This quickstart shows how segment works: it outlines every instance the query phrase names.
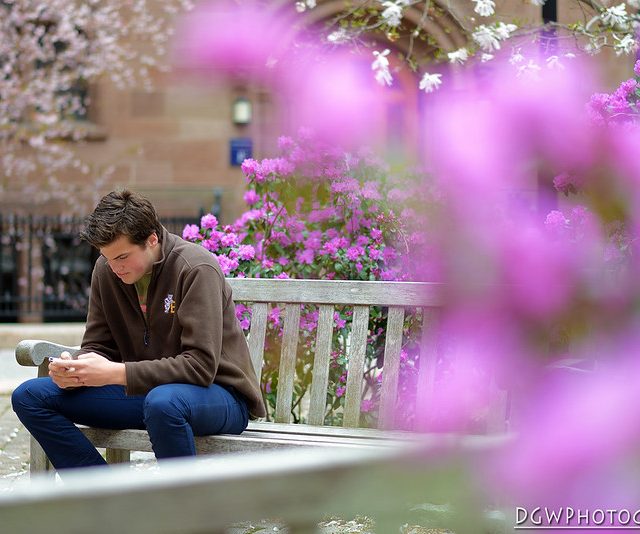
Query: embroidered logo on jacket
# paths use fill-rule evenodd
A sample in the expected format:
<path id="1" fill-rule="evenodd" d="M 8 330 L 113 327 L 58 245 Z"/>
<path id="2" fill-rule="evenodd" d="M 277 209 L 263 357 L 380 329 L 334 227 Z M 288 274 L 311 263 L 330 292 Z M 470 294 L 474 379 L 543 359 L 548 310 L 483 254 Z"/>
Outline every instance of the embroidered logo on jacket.
<path id="1" fill-rule="evenodd" d="M 173 294 L 168 294 L 164 300 L 164 313 L 167 314 L 172 313 L 170 314 L 175 314 L 175 301 L 173 297 Z"/>

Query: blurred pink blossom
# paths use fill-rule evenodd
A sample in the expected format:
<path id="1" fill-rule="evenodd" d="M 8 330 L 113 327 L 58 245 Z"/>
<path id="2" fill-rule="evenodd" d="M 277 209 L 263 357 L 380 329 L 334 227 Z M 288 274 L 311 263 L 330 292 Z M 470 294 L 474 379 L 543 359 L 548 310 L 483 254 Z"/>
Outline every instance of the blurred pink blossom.
<path id="1" fill-rule="evenodd" d="M 175 64 L 193 73 L 198 73 L 214 80 L 218 77 L 224 76 L 230 79 L 255 80 L 265 84 L 273 84 L 277 76 L 276 66 L 283 56 L 287 54 L 292 41 L 295 26 L 285 11 L 276 12 L 253 0 L 248 0 L 238 3 L 231 0 L 211 0 L 198 3 L 194 10 L 181 18 L 176 31 L 177 37 L 174 52 Z"/>

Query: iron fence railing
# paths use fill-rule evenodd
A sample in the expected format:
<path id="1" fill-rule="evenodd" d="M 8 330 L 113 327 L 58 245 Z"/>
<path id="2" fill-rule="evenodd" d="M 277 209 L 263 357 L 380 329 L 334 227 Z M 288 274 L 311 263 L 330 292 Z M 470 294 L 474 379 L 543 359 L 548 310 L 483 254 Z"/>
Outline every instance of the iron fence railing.
<path id="1" fill-rule="evenodd" d="M 86 317 L 91 274 L 98 252 L 77 237 L 83 223 L 83 218 L 63 216 L 25 216 L 0 214 L 0 322 L 33 321 L 85 321 Z M 160 219 L 170 232 L 180 235 L 185 225 L 197 223 L 200 217 L 174 217 Z"/>

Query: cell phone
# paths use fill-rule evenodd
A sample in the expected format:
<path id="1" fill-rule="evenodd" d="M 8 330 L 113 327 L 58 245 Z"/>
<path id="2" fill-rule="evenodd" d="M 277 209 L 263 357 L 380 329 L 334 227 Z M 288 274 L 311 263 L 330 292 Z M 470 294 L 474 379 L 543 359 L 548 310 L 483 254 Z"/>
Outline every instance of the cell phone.
<path id="1" fill-rule="evenodd" d="M 49 362 L 53 362 L 57 360 L 58 360 L 69 361 L 67 360 L 63 360 L 62 358 L 58 357 L 48 357 Z M 66 372 L 67 371 L 74 372 L 76 368 L 72 367 L 65 367 Z"/>

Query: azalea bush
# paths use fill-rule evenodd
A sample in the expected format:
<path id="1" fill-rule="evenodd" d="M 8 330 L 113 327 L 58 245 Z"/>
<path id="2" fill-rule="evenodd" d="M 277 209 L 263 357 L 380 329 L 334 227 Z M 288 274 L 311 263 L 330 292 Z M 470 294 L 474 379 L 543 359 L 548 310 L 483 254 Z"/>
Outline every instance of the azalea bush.
<path id="1" fill-rule="evenodd" d="M 628 79 L 622 82 L 617 89 L 610 94 L 606 93 L 597 93 L 592 96 L 589 102 L 588 109 L 590 115 L 593 121 L 599 124 L 608 122 L 625 123 L 635 123 L 640 115 L 640 61 L 636 61 L 634 68 L 634 77 Z M 575 192 L 575 187 L 573 191 L 562 190 L 564 193 Z"/>
<path id="2" fill-rule="evenodd" d="M 249 185 L 244 197 L 248 210 L 233 225 L 220 225 L 213 215 L 204 215 L 200 225 L 185 226 L 183 238 L 200 244 L 216 256 L 225 275 L 239 277 L 376 280 L 415 280 L 436 277 L 436 266 L 430 270 L 423 259 L 428 253 L 429 244 L 424 231 L 429 208 L 436 212 L 440 201 L 436 189 L 423 188 L 424 177 L 418 170 L 396 174 L 365 150 L 353 155 L 319 144 L 309 133 L 301 132 L 299 139 L 279 138 L 280 157 L 259 161 L 247 159 L 241 167 Z M 348 342 L 352 310 L 337 307 L 334 316 L 334 333 L 326 423 L 333 424 L 341 422 L 347 374 Z M 367 349 L 366 385 L 362 402 L 363 424 L 375 425 L 383 370 L 384 327 L 386 323 L 386 309 L 374 308 L 371 313 Z M 297 422 L 306 419 L 302 401 L 310 386 L 318 313 L 316 307 L 303 307 L 301 319 L 301 335 L 292 415 Z M 264 394 L 272 411 L 275 407 L 283 319 L 281 307 L 275 306 L 269 312 L 266 358 L 263 370 Z M 418 310 L 408 314 L 404 329 L 404 341 L 401 357 L 400 388 L 407 393 L 415 389 L 417 349 L 416 341 L 421 318 Z M 237 306 L 237 315 L 244 330 L 249 329 L 251 312 L 243 303 Z M 403 422 L 411 424 L 413 407 L 408 407 Z M 419 249 L 425 254 L 414 254 Z"/>

